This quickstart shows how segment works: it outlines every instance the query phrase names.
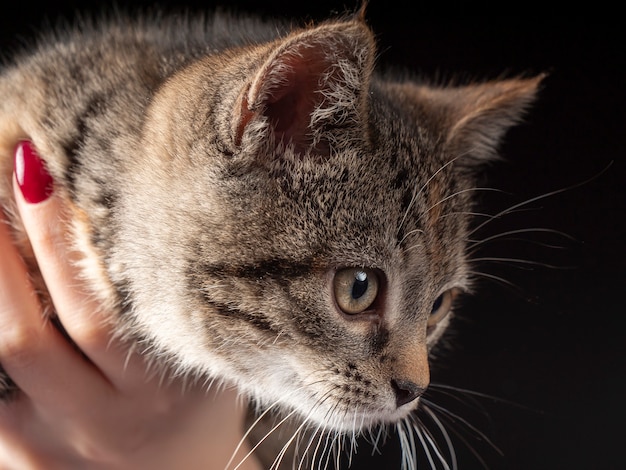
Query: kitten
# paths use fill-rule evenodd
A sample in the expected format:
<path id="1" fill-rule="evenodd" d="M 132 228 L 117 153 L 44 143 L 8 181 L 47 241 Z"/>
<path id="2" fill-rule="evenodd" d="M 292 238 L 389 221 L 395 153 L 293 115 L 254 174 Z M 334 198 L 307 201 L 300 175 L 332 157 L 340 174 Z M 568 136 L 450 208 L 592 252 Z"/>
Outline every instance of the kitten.
<path id="1" fill-rule="evenodd" d="M 115 313 L 120 336 L 133 342 L 157 363 L 167 364 L 177 371 L 233 384 L 261 408 L 294 413 L 315 432 L 348 433 L 409 420 L 429 382 L 428 355 L 448 325 L 456 295 L 471 288 L 466 241 L 476 176 L 483 164 L 496 156 L 497 143 L 533 100 L 541 77 L 508 79 L 453 87 L 433 86 L 374 73 L 376 47 L 362 13 L 294 30 L 252 19 L 218 15 L 204 19 L 165 18 L 117 19 L 46 37 L 32 53 L 21 55 L 0 75 L 0 205 L 11 218 L 25 258 L 34 266 L 11 200 L 12 155 L 19 139 L 31 139 L 55 180 L 55 191 L 71 206 L 72 238 L 82 257 L 82 272 L 96 296 Z M 1 395 L 9 396 L 13 383 L 3 374 Z"/>

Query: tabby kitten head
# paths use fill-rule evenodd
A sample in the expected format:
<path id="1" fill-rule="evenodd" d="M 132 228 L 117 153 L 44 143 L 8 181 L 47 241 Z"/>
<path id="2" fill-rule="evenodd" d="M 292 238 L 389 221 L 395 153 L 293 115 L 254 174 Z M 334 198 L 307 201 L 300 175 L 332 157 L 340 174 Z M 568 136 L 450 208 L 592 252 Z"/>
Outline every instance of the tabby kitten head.
<path id="1" fill-rule="evenodd" d="M 446 327 L 456 295 L 470 287 L 466 242 L 476 170 L 491 156 L 501 136 L 533 99 L 539 79 L 513 79 L 446 88 L 384 78 L 373 73 L 375 50 L 372 34 L 361 19 L 326 23 L 294 33 L 270 43 L 245 47 L 194 61 L 168 79 L 155 95 L 119 204 L 119 239 L 107 260 L 108 275 L 127 291 L 132 307 L 129 314 L 136 331 L 146 332 L 152 347 L 176 358 L 181 370 L 198 370 L 231 382 L 262 404 L 297 410 L 302 417 L 336 430 L 353 430 L 379 423 L 397 421 L 412 411 L 429 383 L 428 353 Z"/>

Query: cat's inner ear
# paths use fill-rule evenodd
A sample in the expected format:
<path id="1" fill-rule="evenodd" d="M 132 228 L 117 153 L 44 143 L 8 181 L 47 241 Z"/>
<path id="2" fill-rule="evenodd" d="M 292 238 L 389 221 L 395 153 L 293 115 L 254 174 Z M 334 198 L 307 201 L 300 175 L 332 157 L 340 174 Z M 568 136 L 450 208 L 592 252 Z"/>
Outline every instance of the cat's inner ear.
<path id="1" fill-rule="evenodd" d="M 252 137 L 267 133 L 274 143 L 292 147 L 297 154 L 309 151 L 322 154 L 328 153 L 332 145 L 340 145 L 341 140 L 357 130 L 359 118 L 363 114 L 374 54 L 374 42 L 370 31 L 361 21 L 322 25 L 312 30 L 292 35 L 276 46 L 243 89 L 235 106 L 234 119 L 234 139 L 237 146 L 243 145 L 247 135 Z M 343 138 L 339 128 L 344 130 Z"/>

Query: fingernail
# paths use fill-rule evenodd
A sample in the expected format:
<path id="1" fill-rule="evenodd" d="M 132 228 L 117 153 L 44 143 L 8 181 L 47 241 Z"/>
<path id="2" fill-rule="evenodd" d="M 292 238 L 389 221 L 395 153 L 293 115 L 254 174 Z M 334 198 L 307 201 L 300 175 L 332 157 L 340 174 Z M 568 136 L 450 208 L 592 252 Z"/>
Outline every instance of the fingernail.
<path id="1" fill-rule="evenodd" d="M 53 193 L 53 181 L 46 168 L 44 163 L 38 155 L 30 141 L 20 141 L 15 148 L 14 164 L 16 179 L 19 187 L 26 201 L 33 204 L 41 202 L 47 199 Z"/>

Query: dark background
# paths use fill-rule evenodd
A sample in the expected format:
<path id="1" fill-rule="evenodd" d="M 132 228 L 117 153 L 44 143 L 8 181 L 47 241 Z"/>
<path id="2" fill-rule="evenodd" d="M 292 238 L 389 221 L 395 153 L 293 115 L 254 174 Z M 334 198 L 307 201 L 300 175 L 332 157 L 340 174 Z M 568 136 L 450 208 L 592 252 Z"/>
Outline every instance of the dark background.
<path id="1" fill-rule="evenodd" d="M 452 398 L 433 393 L 430 397 L 461 417 L 449 425 L 462 436 L 456 439 L 460 469 L 622 469 L 624 464 L 626 373 L 623 321 L 626 272 L 624 241 L 626 234 L 626 144 L 626 35 L 616 25 L 594 23 L 589 19 L 515 20 L 465 16 L 448 18 L 418 7 L 408 12 L 398 1 L 372 1 L 366 17 L 379 38 L 379 65 L 403 67 L 425 77 L 493 78 L 502 75 L 549 72 L 539 99 L 523 124 L 509 133 L 502 150 L 505 160 L 486 169 L 490 186 L 505 191 L 484 195 L 485 212 L 496 213 L 523 201 L 565 189 L 527 205 L 486 225 L 477 235 L 484 238 L 511 230 L 530 228 L 560 231 L 523 233 L 486 244 L 477 256 L 523 259 L 531 263 L 481 263 L 480 271 L 512 283 L 481 278 L 475 297 L 466 298 L 452 338 L 453 348 L 438 362 L 432 380 L 494 397 L 488 398 L 457 391 Z M 62 1 L 48 7 L 26 0 L 2 8 L 0 23 L 0 46 L 6 55 L 20 38 L 29 38 L 48 22 L 71 15 L 75 9 L 95 11 L 106 2 Z M 286 18 L 317 20 L 356 6 L 356 2 L 315 1 L 313 5 L 291 2 L 236 2 L 227 5 L 237 9 Z M 352 468 L 400 468 L 393 441 L 384 450 L 384 457 L 372 457 L 363 443 Z M 184 2 L 195 9 L 213 6 L 213 2 Z M 484 436 L 463 423 L 462 418 L 478 429 Z M 182 4 L 160 2 L 167 8 Z M 151 2 L 131 2 L 135 5 L 147 5 Z M 502 454 L 487 443 L 488 438 Z"/>

